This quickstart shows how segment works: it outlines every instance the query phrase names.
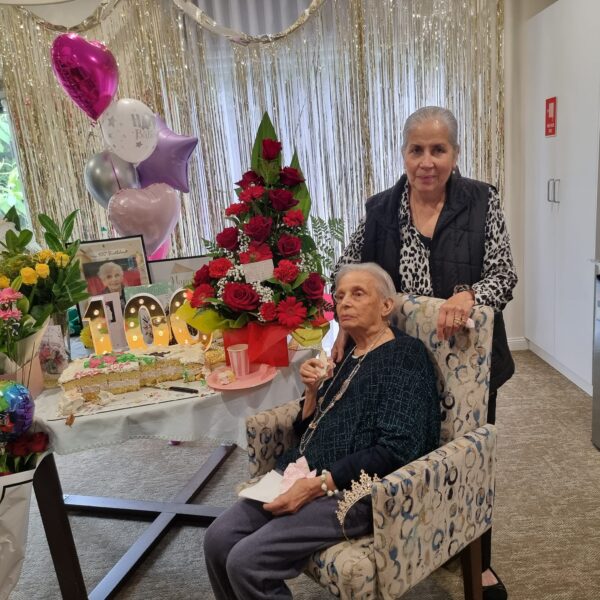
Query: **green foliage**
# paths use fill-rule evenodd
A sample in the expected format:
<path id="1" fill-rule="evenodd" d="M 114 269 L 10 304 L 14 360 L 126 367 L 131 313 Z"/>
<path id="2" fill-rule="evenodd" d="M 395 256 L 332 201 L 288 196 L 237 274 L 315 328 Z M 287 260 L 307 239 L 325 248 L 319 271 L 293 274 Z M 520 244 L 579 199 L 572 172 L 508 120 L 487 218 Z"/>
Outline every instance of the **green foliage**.
<path id="1" fill-rule="evenodd" d="M 311 227 L 313 234 L 315 243 L 321 256 L 321 261 L 325 274 L 329 275 L 335 264 L 337 256 L 337 246 L 341 247 L 344 243 L 344 224 L 342 220 L 337 218 L 331 218 L 326 221 L 322 218 L 317 216 L 311 216 Z"/>
<path id="2" fill-rule="evenodd" d="M 28 221 L 28 213 L 23 191 L 22 183 L 19 174 L 17 163 L 12 150 L 10 126 L 6 112 L 0 115 L 0 212 L 5 215 L 13 206 L 22 220 Z"/>

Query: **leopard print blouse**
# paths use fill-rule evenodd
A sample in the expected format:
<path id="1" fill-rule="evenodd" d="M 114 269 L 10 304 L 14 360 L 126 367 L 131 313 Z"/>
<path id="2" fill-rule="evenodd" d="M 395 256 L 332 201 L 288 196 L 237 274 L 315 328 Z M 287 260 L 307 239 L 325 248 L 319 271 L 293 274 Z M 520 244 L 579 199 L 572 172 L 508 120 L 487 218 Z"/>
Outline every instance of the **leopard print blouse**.
<path id="1" fill-rule="evenodd" d="M 517 276 L 513 261 L 507 228 L 498 193 L 490 186 L 485 228 L 485 244 L 482 280 L 472 285 L 475 295 L 475 303 L 489 306 L 496 310 L 502 310 L 512 298 L 512 291 L 517 282 Z M 410 218 L 408 183 L 401 196 L 399 211 L 399 222 L 404 224 L 401 233 L 402 244 L 399 269 L 404 288 L 401 292 L 427 296 L 433 295 L 429 263 L 429 249 L 427 241 L 423 239 Z M 364 241 L 365 217 L 359 224 L 343 254 L 338 261 L 332 273 L 333 282 L 342 265 L 361 262 L 361 254 Z"/>

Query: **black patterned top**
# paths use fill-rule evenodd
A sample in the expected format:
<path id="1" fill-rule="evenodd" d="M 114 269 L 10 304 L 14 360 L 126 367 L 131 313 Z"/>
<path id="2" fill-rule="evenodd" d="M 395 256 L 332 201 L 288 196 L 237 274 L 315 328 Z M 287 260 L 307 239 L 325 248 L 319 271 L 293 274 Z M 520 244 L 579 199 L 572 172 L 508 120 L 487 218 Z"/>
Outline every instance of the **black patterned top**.
<path id="1" fill-rule="evenodd" d="M 370 475 L 376 474 L 382 477 L 439 446 L 440 428 L 440 405 L 433 368 L 423 342 L 394 329 L 395 339 L 381 345 L 367 354 L 345 393 L 319 423 L 304 453 L 310 468 L 330 471 L 338 489 L 349 488 L 352 480 L 359 480 L 361 469 Z M 331 379 L 324 382 L 319 391 L 318 400 L 324 393 L 323 410 L 332 399 L 359 359 L 347 355 L 347 360 L 336 367 L 334 375 L 339 374 L 330 388 Z M 287 465 L 300 457 L 299 447 L 295 447 L 282 455 L 278 462 L 278 468 L 283 470 Z M 305 433 L 313 416 L 301 421 L 302 407 L 294 426 L 299 439 Z"/>
<path id="2" fill-rule="evenodd" d="M 485 242 L 483 271 L 481 280 L 472 285 L 475 295 L 475 303 L 489 306 L 496 310 L 501 310 L 512 298 L 512 291 L 517 282 L 517 276 L 512 257 L 508 232 L 498 193 L 494 188 L 490 187 L 485 227 Z M 429 264 L 430 248 L 426 238 L 419 233 L 410 217 L 408 182 L 402 193 L 399 210 L 399 223 L 406 223 L 401 233 L 402 246 L 399 267 L 402 282 L 405 287 L 401 292 L 433 297 L 433 292 Z M 365 220 L 363 217 L 332 273 L 332 281 L 344 264 L 361 262 L 361 254 L 364 238 Z"/>

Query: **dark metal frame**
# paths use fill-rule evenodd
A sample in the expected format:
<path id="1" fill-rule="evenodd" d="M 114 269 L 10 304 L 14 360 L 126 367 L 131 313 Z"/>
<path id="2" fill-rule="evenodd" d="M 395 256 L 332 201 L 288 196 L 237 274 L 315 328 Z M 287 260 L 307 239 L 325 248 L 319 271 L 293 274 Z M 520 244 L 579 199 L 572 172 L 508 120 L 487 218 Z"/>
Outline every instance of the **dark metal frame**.
<path id="1" fill-rule="evenodd" d="M 201 504 L 190 504 L 237 446 L 233 444 L 218 447 L 171 502 L 140 501 L 98 497 L 63 495 L 54 457 L 51 453 L 45 456 L 37 468 L 33 480 L 33 485 L 58 581 L 63 598 L 71 600 L 100 600 L 113 597 L 133 572 L 167 532 L 171 525 L 180 522 L 202 526 L 207 526 L 225 509 Z M 153 519 L 151 524 L 88 596 L 68 518 L 67 511 L 75 511 L 121 518 Z"/>

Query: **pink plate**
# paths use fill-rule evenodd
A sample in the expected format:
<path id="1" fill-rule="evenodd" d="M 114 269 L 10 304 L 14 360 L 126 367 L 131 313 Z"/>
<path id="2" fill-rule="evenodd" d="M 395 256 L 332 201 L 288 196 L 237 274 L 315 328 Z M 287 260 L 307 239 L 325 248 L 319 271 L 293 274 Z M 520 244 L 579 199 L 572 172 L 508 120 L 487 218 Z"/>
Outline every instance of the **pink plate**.
<path id="1" fill-rule="evenodd" d="M 229 384 L 223 384 L 218 381 L 218 373 L 224 370 L 230 370 L 230 367 L 226 366 L 219 367 L 208 376 L 206 381 L 211 388 L 224 391 L 245 389 L 255 387 L 271 381 L 275 376 L 277 372 L 277 368 L 273 366 L 264 364 L 250 364 L 251 373 L 245 376 L 238 377 Z"/>

